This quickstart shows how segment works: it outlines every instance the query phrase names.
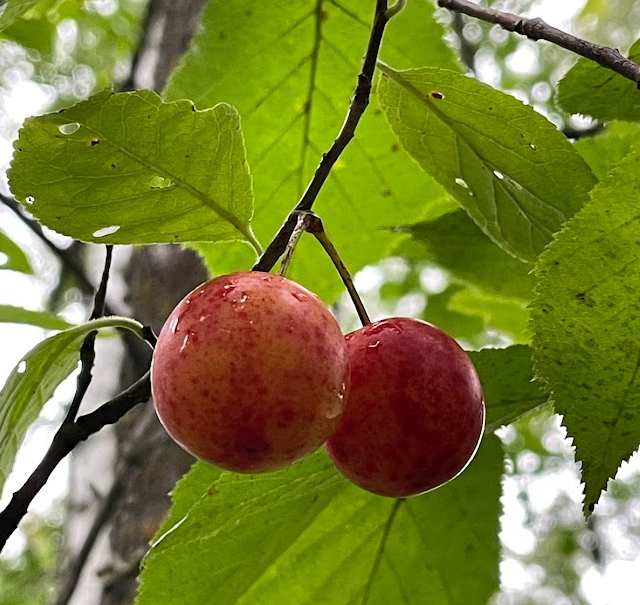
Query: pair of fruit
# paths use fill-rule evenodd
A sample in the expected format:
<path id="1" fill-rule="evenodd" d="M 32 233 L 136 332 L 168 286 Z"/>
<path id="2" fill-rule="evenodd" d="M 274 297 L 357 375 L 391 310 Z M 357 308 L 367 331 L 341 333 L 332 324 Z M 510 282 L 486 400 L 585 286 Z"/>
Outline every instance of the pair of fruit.
<path id="1" fill-rule="evenodd" d="M 426 322 L 405 317 L 377 321 L 344 337 L 335 318 L 321 300 L 297 283 L 276 275 L 252 272 L 226 275 L 207 282 L 185 297 L 172 312 L 159 335 L 152 366 L 152 390 L 158 416 L 171 436 L 192 455 L 227 469 L 240 472 L 263 472 L 285 467 L 313 452 L 326 442 L 326 450 L 340 472 L 360 487 L 384 496 L 403 497 L 431 490 L 456 476 L 472 459 L 483 433 L 485 411 L 480 383 L 469 357 L 451 337 Z"/>

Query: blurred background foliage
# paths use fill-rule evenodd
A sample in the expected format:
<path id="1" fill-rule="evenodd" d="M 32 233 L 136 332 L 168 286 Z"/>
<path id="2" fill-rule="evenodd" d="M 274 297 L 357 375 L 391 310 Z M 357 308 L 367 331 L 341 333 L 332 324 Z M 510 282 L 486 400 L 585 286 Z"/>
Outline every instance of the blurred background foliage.
<path id="1" fill-rule="evenodd" d="M 624 464 L 587 526 L 581 516 L 581 488 L 570 442 L 551 407 L 545 407 L 498 431 L 506 450 L 502 526 L 503 561 L 501 567 L 502 591 L 494 597 L 494 605 L 612 605 L 636 602 L 638 592 L 627 600 L 612 600 L 607 585 L 629 575 L 637 575 L 640 562 L 640 475 L 638 463 Z M 490 243 L 461 210 L 433 221 L 394 228 L 405 235 L 394 256 L 362 271 L 355 277 L 372 317 L 409 314 L 440 325 L 468 348 L 498 347 L 527 342 L 527 305 L 533 285 L 528 266 L 515 260 Z M 131 88 L 131 65 L 137 63 L 139 30 L 144 26 L 147 0 L 43 0 L 0 35 L 0 162 L 6 167 L 19 124 L 30 111 L 43 112 L 69 105 L 105 87 Z M 447 41 L 459 51 L 462 62 L 474 76 L 529 103 L 585 148 L 585 157 L 596 162 L 603 153 L 624 154 L 628 148 L 625 137 L 631 125 L 613 124 L 613 149 L 586 144 L 584 136 L 600 136 L 604 127 L 583 117 L 564 115 L 553 101 L 557 82 L 577 59 L 569 53 L 546 43 L 536 43 L 474 19 L 437 10 L 437 18 L 448 26 Z M 30 515 L 8 552 L 0 558 L 0 602 L 7 605 L 45 604 L 55 582 L 63 540 L 63 508 L 58 502 L 44 515 Z M 594 0 L 559 3 L 547 0 L 508 0 L 489 2 L 493 7 L 528 16 L 539 16 L 579 36 L 626 51 L 640 35 L 640 4 L 631 0 Z M 46 293 L 56 291 L 50 310 L 79 306 L 83 299 L 76 283 L 44 249 L 37 237 L 22 230 L 12 214 L 2 207 L 0 223 L 3 233 L 14 234 L 34 265 L 35 275 L 22 275 L 23 283 Z M 345 297 L 334 306 L 346 330 L 356 328 L 357 319 Z M 467 233 L 464 248 L 453 247 L 447 234 Z M 138 85 L 145 85 L 143 64 Z M 32 105 L 19 102 L 30 94 Z"/>

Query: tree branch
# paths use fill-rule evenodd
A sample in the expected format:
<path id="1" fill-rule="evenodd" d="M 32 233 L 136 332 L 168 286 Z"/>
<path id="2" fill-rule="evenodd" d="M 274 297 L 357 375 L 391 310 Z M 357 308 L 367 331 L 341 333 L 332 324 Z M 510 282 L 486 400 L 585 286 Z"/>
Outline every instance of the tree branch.
<path id="1" fill-rule="evenodd" d="M 449 10 L 471 16 L 487 22 L 496 24 L 508 31 L 519 33 L 534 41 L 545 40 L 593 61 L 604 67 L 616 72 L 640 86 L 640 66 L 622 55 L 617 49 L 600 46 L 574 36 L 549 25 L 540 18 L 527 19 L 513 14 L 478 5 L 467 0 L 438 0 L 438 5 Z"/>
<path id="2" fill-rule="evenodd" d="M 288 216 L 285 222 L 253 268 L 257 271 L 270 271 L 285 250 L 297 222 L 299 211 L 310 211 L 334 165 L 348 144 L 353 139 L 356 128 L 369 102 L 375 67 L 385 28 L 393 13 L 387 13 L 388 7 L 387 0 L 377 0 L 375 14 L 367 47 L 356 87 L 345 120 L 337 137 L 329 150 L 323 155 L 319 165 L 299 202 Z M 402 7 L 403 3 L 398 1 L 395 6 Z"/>

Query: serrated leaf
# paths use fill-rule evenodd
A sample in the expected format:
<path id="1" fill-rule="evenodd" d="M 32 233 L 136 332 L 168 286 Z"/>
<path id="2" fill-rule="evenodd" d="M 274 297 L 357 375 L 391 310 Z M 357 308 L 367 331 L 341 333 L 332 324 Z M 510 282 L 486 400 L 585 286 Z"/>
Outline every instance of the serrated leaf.
<path id="1" fill-rule="evenodd" d="M 176 490 L 174 498 L 182 501 L 184 494 L 197 495 L 189 512 L 159 537 L 145 559 L 137 605 L 152 605 L 161 594 L 163 605 L 183 604 L 187 595 L 190 604 L 276 605 L 329 603 L 333 605 L 378 604 L 406 602 L 428 605 L 484 605 L 498 586 L 499 547 L 497 538 L 500 488 L 503 460 L 500 442 L 493 436 L 486 438 L 471 466 L 458 479 L 424 496 L 398 501 L 369 494 L 350 484 L 335 471 L 324 454 L 319 453 L 284 471 L 258 476 L 241 476 L 225 473 L 219 478 L 197 465 Z"/>
<path id="2" fill-rule="evenodd" d="M 586 491 L 585 508 L 590 511 L 618 467 L 637 447 L 640 440 L 640 390 L 638 386 L 640 359 L 640 314 L 637 309 L 640 286 L 640 149 L 638 145 L 592 193 L 592 201 L 573 218 L 541 257 L 536 269 L 538 284 L 531 312 L 532 344 L 537 375 L 551 389 L 556 411 L 564 416 L 564 422 L 576 448 L 576 459 L 582 462 L 582 475 Z"/>
<path id="3" fill-rule="evenodd" d="M 509 424 L 520 417 L 548 402 L 548 395 L 543 392 L 539 383 L 533 382 L 533 370 L 530 347 L 522 345 L 515 345 L 504 349 L 486 349 L 469 353 L 480 378 L 484 394 L 487 412 L 485 433 L 491 433 L 503 425 Z"/>
<path id="4" fill-rule="evenodd" d="M 595 136 L 582 138 L 574 143 L 575 148 L 587 162 L 598 179 L 604 180 L 615 166 L 619 162 L 628 154 L 632 147 L 640 138 L 640 124 L 633 124 L 622 122 L 610 122 L 603 131 Z"/>
<path id="5" fill-rule="evenodd" d="M 542 116 L 519 101 L 476 80 L 451 71 L 435 68 L 425 68 L 400 72 L 385 66 L 378 88 L 379 100 L 400 142 L 416 161 L 452 195 L 485 233 L 511 255 L 532 263 L 566 220 L 572 216 L 585 201 L 595 179 L 588 166 L 562 134 Z"/>
<path id="6" fill-rule="evenodd" d="M 104 91 L 66 110 L 27 120 L 14 144 L 14 158 L 9 173 L 10 186 L 16 197 L 25 204 L 30 212 L 49 227 L 83 241 L 136 244 L 166 242 L 236 240 L 255 242 L 249 226 L 253 210 L 251 180 L 246 163 L 238 113 L 230 105 L 220 104 L 209 110 L 197 111 L 189 101 L 165 103 L 152 91 L 115 94 Z"/>
<path id="7" fill-rule="evenodd" d="M 411 234 L 412 240 L 399 248 L 399 253 L 416 259 L 432 261 L 448 271 L 461 281 L 481 288 L 486 291 L 505 296 L 529 300 L 534 284 L 530 266 L 510 256 L 492 242 L 476 225 L 462 209 L 429 221 L 421 222 L 402 229 Z"/>
<path id="8" fill-rule="evenodd" d="M 0 231 L 0 253 L 7 258 L 0 260 L 0 269 L 11 270 L 17 271 L 28 274 L 33 274 L 33 270 L 27 256 L 17 244 L 5 234 Z"/>
<path id="9" fill-rule="evenodd" d="M 112 327 L 122 327 L 131 328 L 132 320 L 116 317 L 105 317 L 61 332 L 43 341 L 26 354 L 13 369 L 0 393 L 0 493 L 13 464 L 18 450 L 30 425 L 35 421 L 43 406 L 53 395 L 55 390 L 75 369 L 79 360 L 79 348 L 86 335 L 95 330 Z"/>
<path id="10" fill-rule="evenodd" d="M 54 314 L 44 311 L 35 311 L 9 305 L 0 305 L 0 323 L 11 323 L 31 325 L 43 328 L 49 330 L 63 330 L 70 327 L 71 324 Z"/>
<path id="11" fill-rule="evenodd" d="M 236 0 L 232 2 L 211 1 L 203 12 L 200 30 L 170 81 L 164 95 L 168 100 L 188 96 L 201 108 L 224 100 L 236 106 L 241 114 L 256 195 L 255 231 L 265 243 L 272 238 L 301 195 L 325 151 L 330 147 L 344 120 L 366 47 L 375 5 L 368 0 L 348 0 L 318 3 L 314 0 L 258 2 L 251 0 Z M 401 237 L 380 228 L 412 222 L 424 216 L 436 216 L 454 207 L 443 191 L 404 154 L 374 103 L 367 109 L 356 133 L 356 137 L 339 160 L 323 188 L 315 208 L 349 269 L 354 271 L 385 256 Z M 405 66 L 426 64 L 456 67 L 452 52 L 442 40 L 443 28 L 433 18 L 433 5 L 425 2 L 411 2 L 388 26 L 381 53 L 390 61 Z M 330 301 L 343 286 L 317 243 L 303 240 L 295 255 L 290 275 Z M 218 273 L 248 268 L 255 261 L 249 249 L 235 245 L 199 247 L 212 271 Z"/>
<path id="12" fill-rule="evenodd" d="M 580 58 L 559 83 L 558 87 L 557 102 L 568 113 L 589 115 L 597 119 L 610 120 L 640 121 L 640 92 L 636 83 L 586 58 Z M 636 62 L 640 61 L 640 39 L 632 45 L 629 54 L 629 58 Z"/>

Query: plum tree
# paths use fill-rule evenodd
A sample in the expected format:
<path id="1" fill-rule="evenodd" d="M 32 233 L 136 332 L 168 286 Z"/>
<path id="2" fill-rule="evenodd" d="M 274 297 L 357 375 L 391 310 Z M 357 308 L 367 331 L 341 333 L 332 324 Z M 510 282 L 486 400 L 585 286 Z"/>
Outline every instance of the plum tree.
<path id="1" fill-rule="evenodd" d="M 351 386 L 345 411 L 337 429 L 327 441 L 327 451 L 338 469 L 350 480 L 366 490 L 385 496 L 402 497 L 423 493 L 448 481 L 461 472 L 475 454 L 484 429 L 485 409 L 481 386 L 472 361 L 453 338 L 431 324 L 413 318 L 393 318 L 375 322 L 346 336 L 351 368 Z"/>
<path id="2" fill-rule="evenodd" d="M 334 316 L 318 297 L 298 284 L 281 276 L 256 272 L 243 272 L 218 277 L 198 287 L 178 304 L 162 328 L 154 353 L 151 374 L 153 396 L 158 416 L 170 435 L 184 448 L 197 457 L 229 470 L 240 472 L 264 472 L 287 466 L 318 449 L 335 428 L 342 414 L 349 381 L 348 356 L 344 336 Z"/>

